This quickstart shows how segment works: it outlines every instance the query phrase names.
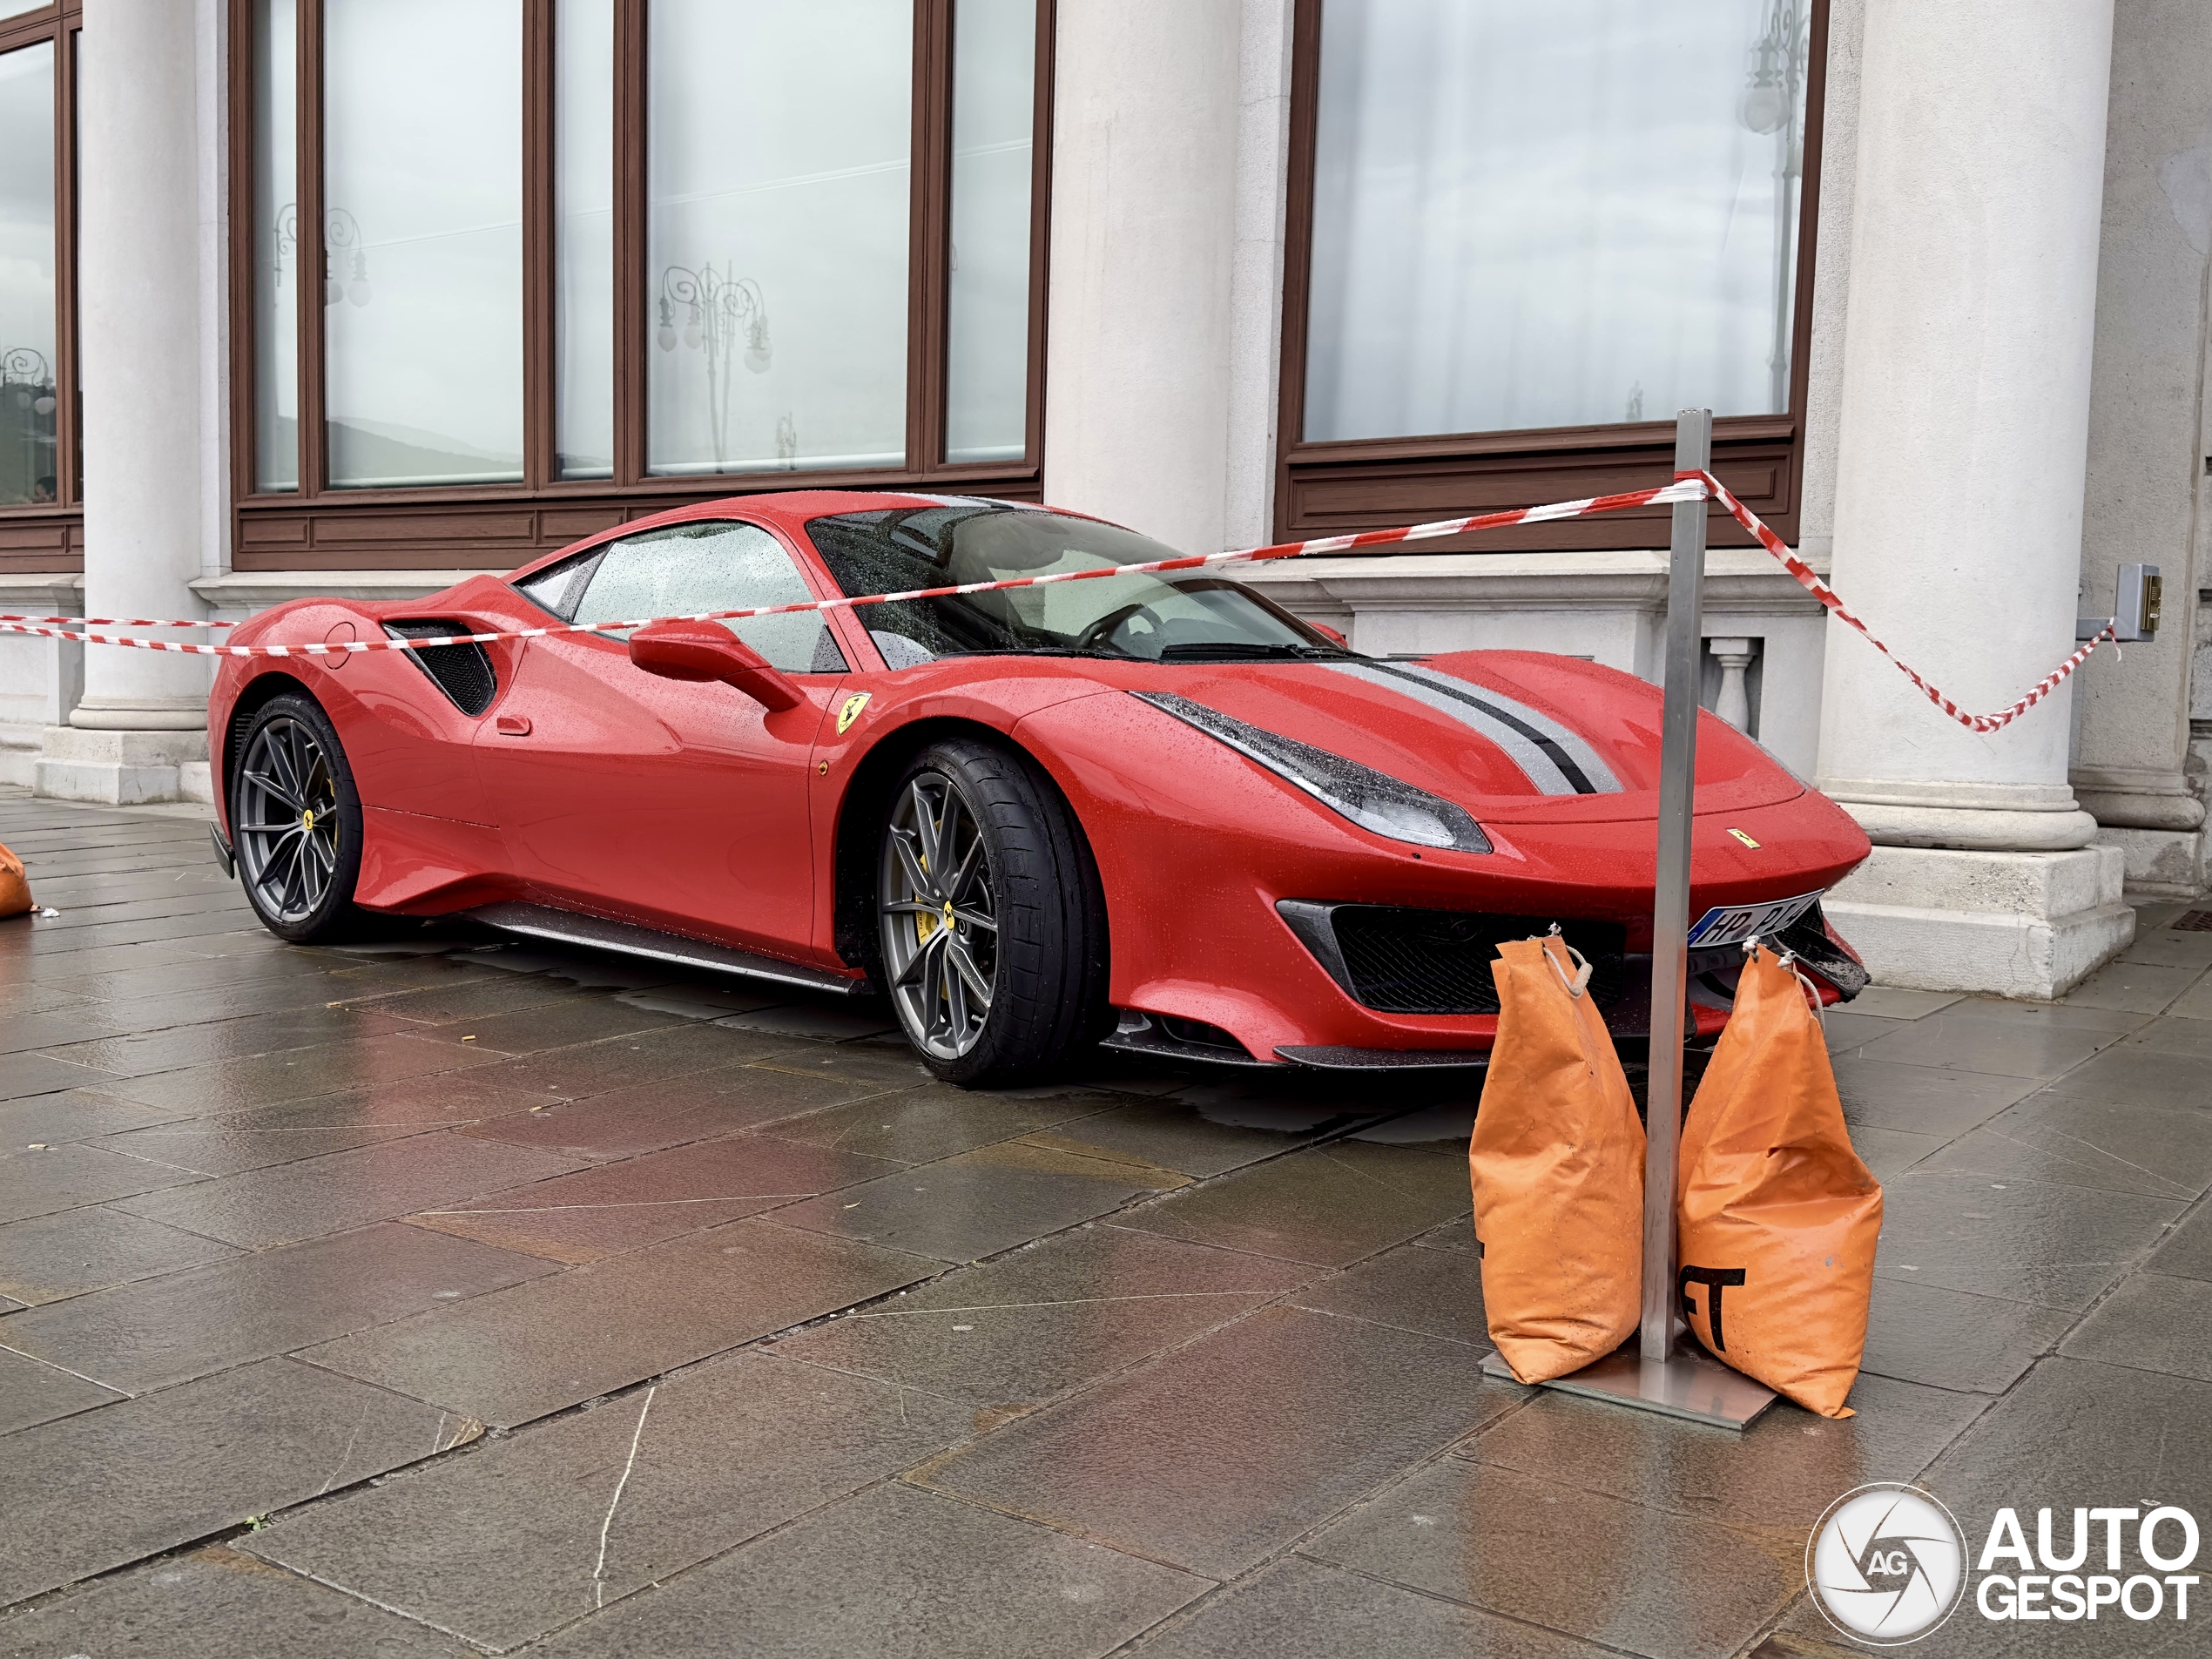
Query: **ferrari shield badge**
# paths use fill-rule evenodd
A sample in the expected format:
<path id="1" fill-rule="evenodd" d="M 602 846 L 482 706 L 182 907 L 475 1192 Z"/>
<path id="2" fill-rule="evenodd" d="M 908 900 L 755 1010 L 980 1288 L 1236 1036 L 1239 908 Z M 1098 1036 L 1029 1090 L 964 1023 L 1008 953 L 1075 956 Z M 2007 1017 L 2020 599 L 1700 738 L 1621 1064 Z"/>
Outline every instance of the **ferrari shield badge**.
<path id="1" fill-rule="evenodd" d="M 845 734 L 859 718 L 870 700 L 870 693 L 857 693 L 847 698 L 840 706 L 837 720 L 837 731 L 840 735 Z"/>

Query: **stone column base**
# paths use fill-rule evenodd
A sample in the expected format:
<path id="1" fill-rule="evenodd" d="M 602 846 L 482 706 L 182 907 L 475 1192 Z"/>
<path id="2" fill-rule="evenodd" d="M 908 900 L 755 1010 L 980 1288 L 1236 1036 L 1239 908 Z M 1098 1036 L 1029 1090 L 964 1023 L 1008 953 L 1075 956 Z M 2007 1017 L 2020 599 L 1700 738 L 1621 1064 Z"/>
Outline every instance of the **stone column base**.
<path id="1" fill-rule="evenodd" d="M 1869 860 L 1831 891 L 1823 907 L 1880 984 L 1919 989 L 1986 993 L 2027 1000 L 2054 1000 L 2124 948 L 2134 939 L 2134 913 L 2121 900 L 2128 857 L 2118 846 L 2099 845 L 2070 851 L 2031 853 L 1876 846 Z"/>
<path id="2" fill-rule="evenodd" d="M 2093 845 L 2120 848 L 2125 859 L 2126 885 L 2130 895 L 2150 899 L 2195 899 L 2204 894 L 2202 831 L 2103 826 L 2094 838 Z"/>
<path id="3" fill-rule="evenodd" d="M 104 730 L 57 725 L 47 727 L 34 772 L 33 792 L 41 796 L 115 806 L 181 800 L 212 801 L 206 730 Z"/>

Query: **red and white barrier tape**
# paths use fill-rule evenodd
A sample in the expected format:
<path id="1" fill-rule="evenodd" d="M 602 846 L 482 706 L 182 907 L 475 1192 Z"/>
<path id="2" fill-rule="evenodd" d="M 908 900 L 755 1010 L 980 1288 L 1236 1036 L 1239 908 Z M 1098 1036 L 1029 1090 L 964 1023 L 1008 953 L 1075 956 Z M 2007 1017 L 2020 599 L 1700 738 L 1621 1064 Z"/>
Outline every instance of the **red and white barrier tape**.
<path id="1" fill-rule="evenodd" d="M 1683 472 L 1667 486 L 1479 516 L 1215 554 L 900 592 L 619 622 L 604 621 L 439 637 L 248 645 L 203 644 L 105 635 L 54 624 L 230 628 L 226 622 L 65 617 L 32 618 L 0 614 L 0 632 L 187 654 L 243 658 L 320 657 L 381 651 L 418 651 L 444 646 L 628 630 L 668 621 L 725 621 L 968 595 L 1128 575 L 1170 572 L 1242 562 L 1266 562 L 1371 550 L 1405 543 L 1679 502 L 1714 499 L 1817 599 L 1889 659 L 1950 717 L 1979 732 L 1997 732 L 2044 698 L 2113 633 L 2110 627 L 2083 646 L 2017 702 L 1996 715 L 1969 715 L 1896 656 L 1782 540 L 1710 473 Z"/>
<path id="2" fill-rule="evenodd" d="M 2047 696 L 2107 639 L 2118 644 L 2114 627 L 2108 624 L 2013 704 L 1996 714 L 1980 715 L 1964 712 L 1949 698 L 1900 658 L 1843 604 L 1832 589 L 1710 473 L 1678 473 L 1677 482 L 1701 481 L 1714 498 L 1810 593 L 1837 618 L 1854 630 L 1910 679 L 1937 706 L 1949 717 L 1979 733 L 1999 732 Z"/>

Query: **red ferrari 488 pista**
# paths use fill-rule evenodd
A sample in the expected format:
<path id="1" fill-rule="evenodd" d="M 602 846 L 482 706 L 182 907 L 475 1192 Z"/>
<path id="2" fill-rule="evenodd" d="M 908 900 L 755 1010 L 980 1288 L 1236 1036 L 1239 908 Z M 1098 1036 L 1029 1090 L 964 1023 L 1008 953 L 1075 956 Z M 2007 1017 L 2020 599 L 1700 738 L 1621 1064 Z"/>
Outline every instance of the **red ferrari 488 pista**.
<path id="1" fill-rule="evenodd" d="M 1641 1039 L 1647 1020 L 1661 697 L 1643 681 L 1579 659 L 1516 651 L 1372 658 L 1213 571 L 1142 575 L 725 622 L 624 623 L 1149 562 L 1171 555 L 1143 536 L 1085 516 L 977 498 L 808 491 L 717 502 L 620 526 L 502 579 L 478 577 L 419 602 L 299 601 L 260 615 L 235 631 L 239 644 L 436 637 L 605 623 L 597 630 L 410 651 L 225 659 L 211 701 L 226 855 L 269 928 L 299 942 L 338 939 L 366 915 L 448 916 L 841 994 L 885 995 L 931 1069 L 957 1084 L 1003 1084 L 1052 1071 L 1092 1044 L 1249 1065 L 1359 1069 L 1480 1064 L 1494 1033 L 1494 944 L 1556 925 L 1594 966 L 1593 989 L 1617 1035 Z M 1709 716 L 1699 731 L 1690 1010 L 1703 1036 L 1724 1022 L 1744 938 L 1780 938 L 1835 995 L 1854 994 L 1865 974 L 1820 914 L 1819 896 L 1870 851 L 1854 821 L 1746 737 Z"/>

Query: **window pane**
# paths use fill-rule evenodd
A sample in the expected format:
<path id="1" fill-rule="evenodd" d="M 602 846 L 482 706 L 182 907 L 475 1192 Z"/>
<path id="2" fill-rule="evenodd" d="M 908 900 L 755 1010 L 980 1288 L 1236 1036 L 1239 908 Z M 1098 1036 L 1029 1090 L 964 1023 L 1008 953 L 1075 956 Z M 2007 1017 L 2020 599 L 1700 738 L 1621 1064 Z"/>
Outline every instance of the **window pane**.
<path id="1" fill-rule="evenodd" d="M 725 521 L 676 525 L 613 543 L 601 553 L 574 619 L 579 623 L 625 622 L 714 610 L 807 603 L 813 598 L 782 545 L 759 527 Z M 734 620 L 723 624 L 772 664 L 785 672 L 842 672 L 846 665 L 819 612 Z"/>
<path id="2" fill-rule="evenodd" d="M 48 42 L 0 55 L 0 505 L 53 502 L 57 497 L 54 158 L 54 48 Z"/>
<path id="3" fill-rule="evenodd" d="M 951 240 L 947 378 L 947 460 L 954 462 L 1020 458 L 1025 454 L 1028 354 L 1032 153 L 1036 0 L 959 0 L 954 13 Z"/>
<path id="4" fill-rule="evenodd" d="M 604 478 L 613 475 L 613 0 L 557 0 L 555 50 L 556 324 L 556 472 L 563 478 Z"/>
<path id="5" fill-rule="evenodd" d="M 523 446 L 521 0 L 325 0 L 327 410 L 330 482 L 337 487 L 520 480 Z"/>
<path id="6" fill-rule="evenodd" d="M 649 14 L 648 269 L 649 468 L 660 475 L 904 465 L 912 26 L 911 0 L 653 0 Z"/>
<path id="7" fill-rule="evenodd" d="M 1778 412 L 1787 408 L 1809 8 L 1753 0 L 1329 0 L 1321 41 L 1305 438 L 1371 438 L 1666 419 L 1680 407 L 1709 407 L 1720 415 Z"/>
<path id="8" fill-rule="evenodd" d="M 296 84 L 295 0 L 260 0 L 254 18 L 254 239 L 255 483 L 263 491 L 295 491 L 299 485 L 297 407 Z"/>

